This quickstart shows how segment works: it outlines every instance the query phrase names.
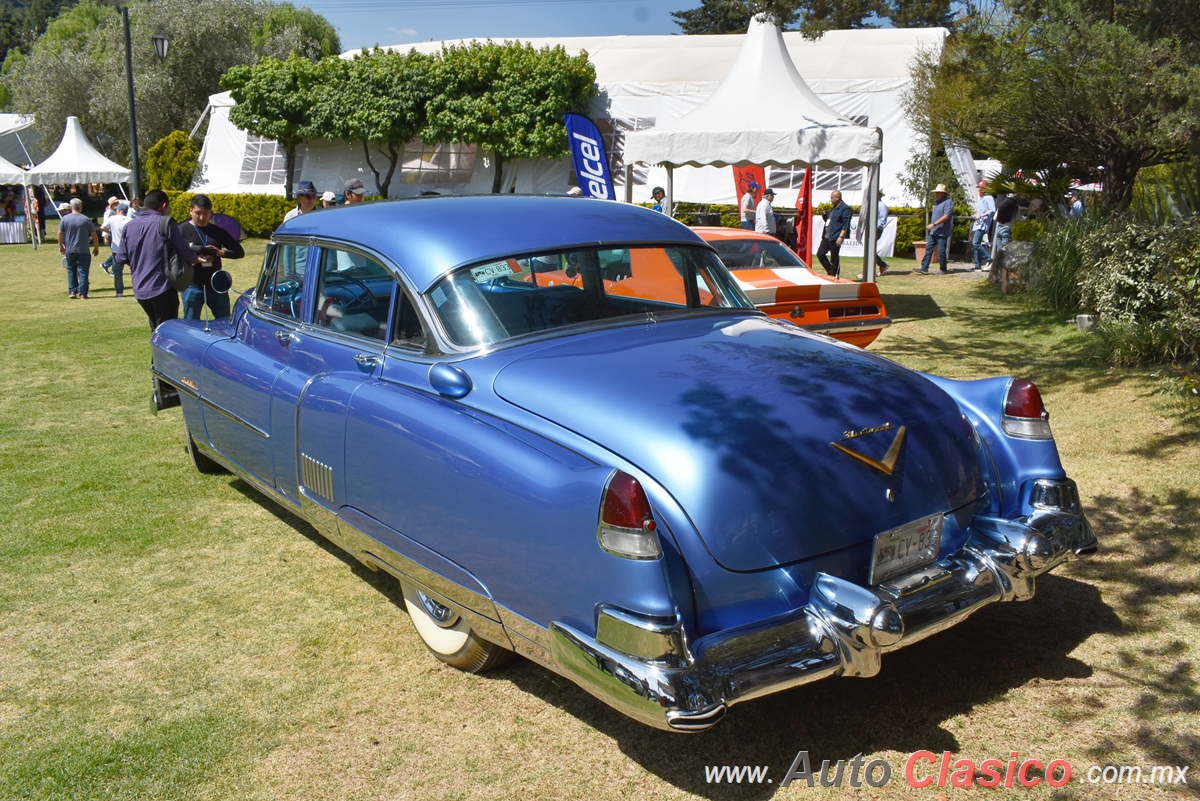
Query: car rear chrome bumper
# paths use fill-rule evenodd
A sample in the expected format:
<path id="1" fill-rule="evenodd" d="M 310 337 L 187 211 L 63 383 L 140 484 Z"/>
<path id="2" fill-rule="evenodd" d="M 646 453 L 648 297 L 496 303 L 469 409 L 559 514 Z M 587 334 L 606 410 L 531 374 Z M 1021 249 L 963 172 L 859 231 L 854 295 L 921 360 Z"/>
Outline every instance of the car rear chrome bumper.
<path id="1" fill-rule="evenodd" d="M 718 632 L 688 643 L 680 621 L 639 620 L 636 614 L 602 608 L 595 639 L 563 623 L 550 624 L 553 659 L 558 670 L 603 701 L 631 717 L 658 728 L 682 732 L 706 730 L 719 722 L 730 705 L 831 676 L 872 676 L 879 672 L 881 656 L 953 626 L 990 602 L 1030 599 L 1035 591 L 1035 578 L 1061 563 L 1096 551 L 1096 540 L 1083 512 L 1041 509 L 1028 518 L 1015 521 L 983 517 L 973 518 L 964 547 L 955 555 L 870 589 L 824 573 L 818 574 L 806 606 L 766 620 Z M 670 647 L 655 648 L 657 641 Z"/>

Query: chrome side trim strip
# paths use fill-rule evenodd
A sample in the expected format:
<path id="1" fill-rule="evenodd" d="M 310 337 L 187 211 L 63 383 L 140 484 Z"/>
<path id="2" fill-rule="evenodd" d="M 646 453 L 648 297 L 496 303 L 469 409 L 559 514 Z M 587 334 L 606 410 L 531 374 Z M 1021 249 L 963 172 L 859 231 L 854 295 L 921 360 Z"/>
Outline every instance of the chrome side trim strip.
<path id="1" fill-rule="evenodd" d="M 220 414 L 264 439 L 270 439 L 270 434 L 233 413 L 226 410 L 185 385 L 163 374 L 156 368 L 152 368 L 152 374 L 156 377 L 174 387 L 186 395 L 196 400 L 208 408 Z"/>
<path id="2" fill-rule="evenodd" d="M 874 318 L 856 321 L 831 322 L 809 325 L 795 323 L 803 330 L 820 333 L 838 330 L 856 329 L 871 330 L 881 330 L 891 325 L 892 321 L 890 317 Z"/>
<path id="3" fill-rule="evenodd" d="M 549 630 L 530 620 L 501 604 L 495 602 L 494 607 L 498 614 L 498 618 L 505 628 L 519 636 L 527 639 L 548 652 L 550 648 L 551 639 Z"/>

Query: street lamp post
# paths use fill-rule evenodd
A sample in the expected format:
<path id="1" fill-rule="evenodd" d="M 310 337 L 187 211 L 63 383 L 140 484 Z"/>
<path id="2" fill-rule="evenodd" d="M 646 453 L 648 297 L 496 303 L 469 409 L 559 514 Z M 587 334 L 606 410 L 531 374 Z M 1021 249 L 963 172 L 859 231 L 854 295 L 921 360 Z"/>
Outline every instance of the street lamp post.
<path id="1" fill-rule="evenodd" d="M 140 171 L 133 72 L 132 71 L 132 53 L 129 14 L 128 6 L 122 6 L 121 9 L 124 37 L 130 125 L 131 167 L 132 171 L 131 196 L 140 198 Z M 169 40 L 167 36 L 160 32 L 152 36 L 155 52 L 159 59 L 165 61 L 168 51 Z"/>

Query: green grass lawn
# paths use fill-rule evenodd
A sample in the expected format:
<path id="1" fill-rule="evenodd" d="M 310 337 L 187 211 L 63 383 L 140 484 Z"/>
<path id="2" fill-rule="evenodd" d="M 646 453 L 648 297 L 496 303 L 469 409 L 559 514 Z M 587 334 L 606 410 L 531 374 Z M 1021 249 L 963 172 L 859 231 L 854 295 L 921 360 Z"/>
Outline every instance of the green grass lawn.
<path id="1" fill-rule="evenodd" d="M 1068 473 L 1077 480 L 1101 540 L 1101 555 L 1045 577 L 1031 603 L 991 606 L 956 628 L 885 658 L 881 675 L 871 679 L 835 679 L 735 707 L 717 729 L 695 737 L 661 733 L 628 720 L 561 678 L 520 659 L 485 676 L 466 676 L 432 660 L 411 628 L 395 581 L 358 564 L 235 477 L 199 475 L 187 460 L 179 411 L 149 413 L 149 324 L 133 298 L 117 299 L 96 260 L 90 300 L 69 300 L 56 248 L 0 247 L 0 799 L 226 799 L 815 798 L 968 797 L 967 790 L 907 790 L 902 763 L 914 750 L 949 751 L 966 758 L 1070 759 L 1079 778 L 1090 765 L 1200 765 L 1199 648 L 1200 429 L 1147 372 L 1110 370 L 1085 334 L 968 274 L 909 275 L 913 263 L 898 259 L 881 284 L 894 323 L 871 349 L 911 367 L 960 378 L 1019 373 L 1040 383 Z M 881 758 L 894 769 L 890 786 L 841 791 L 778 783 L 801 748 L 815 759 Z M 1063 790 L 1000 788 L 988 799 L 1182 798 L 1169 788 L 1089 785 L 1074 780 Z M 705 783 L 704 765 L 769 765 L 774 785 L 734 788 Z M 246 261 L 230 264 L 239 290 L 254 282 L 264 244 L 251 242 Z"/>

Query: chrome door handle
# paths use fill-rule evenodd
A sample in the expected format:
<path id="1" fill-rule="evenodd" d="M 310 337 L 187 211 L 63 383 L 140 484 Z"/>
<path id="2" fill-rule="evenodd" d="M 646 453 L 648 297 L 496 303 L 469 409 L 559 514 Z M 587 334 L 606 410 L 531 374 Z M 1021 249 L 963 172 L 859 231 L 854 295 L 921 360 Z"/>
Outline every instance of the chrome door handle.
<path id="1" fill-rule="evenodd" d="M 380 362 L 379 357 L 374 355 L 359 353 L 353 357 L 354 361 L 361 367 L 372 367 L 377 366 Z"/>
<path id="2" fill-rule="evenodd" d="M 275 337 L 280 343 L 285 345 L 289 343 L 292 337 L 292 332 L 282 330 L 278 330 L 273 333 Z"/>

